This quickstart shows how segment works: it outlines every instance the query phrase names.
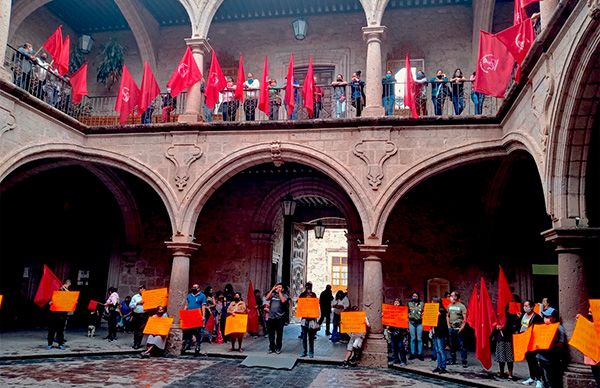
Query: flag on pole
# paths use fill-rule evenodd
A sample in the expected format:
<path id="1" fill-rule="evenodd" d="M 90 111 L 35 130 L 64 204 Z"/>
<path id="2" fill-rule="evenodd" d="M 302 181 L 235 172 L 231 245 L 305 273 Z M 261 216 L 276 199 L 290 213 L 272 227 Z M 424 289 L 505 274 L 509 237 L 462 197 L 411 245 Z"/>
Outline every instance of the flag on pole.
<path id="1" fill-rule="evenodd" d="M 139 104 L 138 115 L 142 115 L 152 103 L 155 98 L 160 94 L 160 88 L 148 63 L 145 60 L 144 64 L 144 68 L 141 86 L 140 100 Z"/>
<path id="2" fill-rule="evenodd" d="M 520 77 L 521 64 L 528 53 L 532 45 L 535 40 L 535 36 L 531 19 L 528 18 L 523 21 L 497 33 L 496 36 L 506 47 L 506 48 L 511 54 L 517 63 L 517 70 L 515 78 L 517 82 Z"/>
<path id="3" fill-rule="evenodd" d="M 512 293 L 502 267 L 500 265 L 499 269 L 498 282 L 498 293 L 497 306 L 498 324 L 503 325 L 506 323 L 506 309 L 508 305 L 513 299 Z"/>
<path id="4" fill-rule="evenodd" d="M 119 122 L 122 126 L 126 122 L 127 116 L 133 113 L 135 107 L 138 105 L 140 96 L 140 90 L 125 65 L 123 67 L 122 76 L 118 91 L 115 108 L 115 111 L 119 112 Z"/>
<path id="5" fill-rule="evenodd" d="M 250 333 L 257 334 L 259 330 L 259 322 L 258 311 L 252 281 L 249 281 L 248 291 L 247 294 L 246 303 L 248 314 L 247 332 Z"/>
<path id="6" fill-rule="evenodd" d="M 505 45 L 493 34 L 480 30 L 479 50 L 477 64 L 477 76 L 472 89 L 478 92 L 495 97 L 503 98 L 507 88 L 512 72 L 514 65 L 514 59 L 507 50 Z"/>
<path id="7" fill-rule="evenodd" d="M 497 322 L 492 303 L 483 276 L 480 281 L 481 285 L 479 301 L 479 306 L 477 328 L 475 329 L 476 341 L 476 357 L 481 363 L 484 368 L 489 369 L 492 367 L 491 355 L 490 336 Z"/>
<path id="8" fill-rule="evenodd" d="M 202 79 L 202 74 L 188 45 L 183 56 L 171 76 L 166 86 L 171 89 L 171 95 L 175 97 L 184 90 L 193 85 Z"/>
<path id="9" fill-rule="evenodd" d="M 70 80 L 72 88 L 72 101 L 75 105 L 81 103 L 83 96 L 88 95 L 87 86 L 87 70 L 88 66 L 86 62 L 76 71 L 70 76 Z"/>
<path id="10" fill-rule="evenodd" d="M 479 303 L 478 292 L 479 285 L 480 284 L 476 283 L 473 288 L 468 304 L 467 309 L 467 314 L 466 321 L 469 326 L 475 330 L 477 327 L 477 320 L 479 307 Z"/>
<path id="11" fill-rule="evenodd" d="M 236 100 L 241 101 L 239 102 L 243 101 L 244 97 L 244 90 L 245 74 L 243 64 L 243 58 L 241 53 L 240 56 L 238 69 L 238 72 L 236 82 L 235 94 L 234 95 Z"/>
<path id="12" fill-rule="evenodd" d="M 263 111 L 267 115 L 269 115 L 270 106 L 269 105 L 269 91 L 268 86 L 269 88 L 268 65 L 268 60 L 267 56 L 265 56 L 262 81 L 260 85 L 259 98 L 259 102 L 258 104 L 259 110 Z"/>
<path id="13" fill-rule="evenodd" d="M 291 117 L 294 111 L 295 100 L 294 97 L 294 57 L 292 52 L 290 56 L 287 75 L 286 80 L 286 87 L 285 85 L 286 91 L 284 101 L 288 114 L 288 118 L 292 118 Z"/>
<path id="14" fill-rule="evenodd" d="M 412 118 L 419 118 L 418 113 L 416 108 L 415 87 L 415 83 L 412 74 L 412 67 L 411 67 L 409 54 L 407 54 L 406 59 L 406 79 L 404 95 L 404 105 L 410 109 Z"/>
<path id="15" fill-rule="evenodd" d="M 61 51 L 59 55 L 55 60 L 54 64 L 59 74 L 59 75 L 63 76 L 67 74 L 69 70 L 70 50 L 70 38 L 68 34 L 62 43 Z"/>
<path id="16" fill-rule="evenodd" d="M 208 108 L 212 109 L 219 99 L 219 94 L 227 85 L 227 81 L 220 66 L 214 49 L 212 51 L 211 63 L 209 73 L 207 77 L 207 83 L 205 91 L 205 97 L 206 95 L 205 103 L 208 107 Z"/>
<path id="17" fill-rule="evenodd" d="M 48 266 L 44 264 L 43 269 L 43 274 L 39 285 L 34 298 L 34 303 L 40 307 L 44 307 L 45 305 L 49 303 L 52 297 L 53 291 L 59 290 L 62 284 L 61 280 L 50 270 Z"/>
<path id="18" fill-rule="evenodd" d="M 63 40 L 62 35 L 62 25 L 59 25 L 52 35 L 45 42 L 42 47 L 46 49 L 46 50 L 52 57 L 55 61 L 59 58 L 62 51 Z"/>
<path id="19" fill-rule="evenodd" d="M 305 107 L 308 113 L 309 118 L 313 119 L 314 111 L 314 88 L 315 90 L 314 74 L 312 56 L 309 56 L 309 63 L 307 72 L 302 89 L 302 96 Z"/>

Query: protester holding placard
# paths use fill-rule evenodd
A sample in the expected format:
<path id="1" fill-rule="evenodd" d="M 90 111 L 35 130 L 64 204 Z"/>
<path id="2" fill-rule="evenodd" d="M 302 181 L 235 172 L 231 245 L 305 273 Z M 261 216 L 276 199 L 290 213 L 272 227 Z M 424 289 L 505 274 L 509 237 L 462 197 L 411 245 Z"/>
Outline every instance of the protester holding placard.
<path id="1" fill-rule="evenodd" d="M 330 340 L 334 343 L 338 342 L 341 338 L 340 332 L 341 314 L 344 310 L 348 309 L 350 305 L 349 300 L 346 295 L 342 290 L 338 290 L 335 296 L 335 299 L 332 306 L 333 312 L 333 330 L 331 335 Z"/>
<path id="2" fill-rule="evenodd" d="M 449 334 L 449 331 L 447 321 L 447 311 L 445 308 L 443 301 L 438 298 L 433 298 L 433 301 L 439 303 L 438 321 L 437 326 L 433 327 L 431 331 L 434 345 L 433 348 L 437 364 L 436 368 L 431 372 L 443 374 L 447 373 L 446 366 L 446 361 L 445 344 Z"/>
<path id="3" fill-rule="evenodd" d="M 64 342 L 65 344 L 64 331 L 66 326 L 67 312 L 51 311 L 50 310 L 49 315 L 47 343 L 48 343 L 47 348 L 49 350 L 53 348 L 53 343 L 56 342 L 58 343 L 58 349 L 65 350 Z M 67 279 L 60 288 L 61 291 L 68 291 L 71 284 L 70 280 Z M 53 302 L 51 299 L 48 305 L 51 308 Z"/>
<path id="4" fill-rule="evenodd" d="M 307 357 L 307 341 L 308 343 L 308 355 L 310 358 L 314 358 L 314 342 L 316 334 L 320 327 L 319 323 L 317 322 L 317 318 L 311 317 L 301 317 L 301 327 L 302 331 L 301 335 L 302 339 L 303 351 L 300 355 L 302 357 Z M 317 296 L 312 290 L 312 283 L 308 281 L 305 285 L 305 290 L 299 296 L 299 298 L 317 298 Z"/>
<path id="5" fill-rule="evenodd" d="M 130 307 L 132 310 L 132 326 L 134 334 L 133 339 L 134 340 L 133 347 L 135 349 L 141 348 L 141 344 L 143 337 L 143 329 L 147 321 L 147 315 L 144 309 L 144 301 L 142 297 L 142 294 L 146 289 L 144 285 L 140 285 L 138 289 L 140 291 L 133 296 L 130 302 Z"/>
<path id="6" fill-rule="evenodd" d="M 117 288 L 113 287 L 108 287 L 108 297 L 104 305 L 105 306 L 105 310 L 108 315 L 108 335 L 103 338 L 109 341 L 117 340 L 117 321 L 119 301 L 119 296 L 117 292 Z"/>
<path id="7" fill-rule="evenodd" d="M 346 368 L 350 366 L 356 366 L 361 352 L 364 340 L 366 336 L 366 332 L 350 332 L 350 339 L 348 343 L 347 348 L 346 354 L 342 365 Z M 365 328 L 367 331 L 370 326 L 368 319 L 365 314 L 364 318 L 365 324 Z M 358 306 L 354 306 L 351 311 L 358 311 Z"/>
<path id="8" fill-rule="evenodd" d="M 228 315 L 233 316 L 237 314 L 246 314 L 248 313 L 246 305 L 242 298 L 241 294 L 238 292 L 233 293 L 233 300 L 229 305 L 227 311 Z M 243 352 L 242 344 L 245 333 L 230 333 L 229 337 L 231 341 L 231 350 L 235 352 L 235 343 L 237 339 L 238 345 L 238 351 Z"/>
<path id="9" fill-rule="evenodd" d="M 492 334 L 492 340 L 496 343 L 495 358 L 499 365 L 499 370 L 498 377 L 503 378 L 513 379 L 514 356 L 513 349 L 513 335 L 517 332 L 519 325 L 519 321 L 517 316 L 510 313 L 509 310 L 510 307 L 508 303 L 505 307 L 505 325 L 497 324 Z M 505 366 L 507 366 L 508 374 L 505 373 Z"/>
<path id="10" fill-rule="evenodd" d="M 189 294 L 187 296 L 184 306 L 184 310 L 202 309 L 202 316 L 206 316 L 205 311 L 205 307 L 207 303 L 205 294 L 201 291 L 198 284 L 193 284 Z M 182 356 L 186 350 L 190 350 L 192 345 L 192 337 L 195 337 L 195 356 L 199 356 L 204 327 L 198 327 L 196 328 L 183 330 L 183 343 L 181 351 Z"/>
<path id="11" fill-rule="evenodd" d="M 536 324 L 543 323 L 543 319 L 539 315 L 534 312 L 534 303 L 530 300 L 525 300 L 523 303 L 523 314 L 520 319 L 520 327 L 519 332 L 522 333 L 526 331 L 530 327 Z M 525 358 L 527 362 L 529 371 L 529 378 L 521 383 L 525 385 L 529 385 L 536 384 L 536 388 L 542 388 L 541 378 L 541 374 L 538 363 L 536 359 L 536 351 L 530 351 L 525 353 Z"/>
<path id="12" fill-rule="evenodd" d="M 562 387 L 562 374 L 564 362 L 567 356 L 566 350 L 567 340 L 566 332 L 563 326 L 559 324 L 558 328 L 549 348 L 537 351 L 536 358 L 540 366 L 544 387 L 551 388 Z M 545 325 L 552 324 L 559 322 L 559 314 L 557 310 L 551 307 L 547 307 L 542 313 Z M 535 334 L 535 326 L 534 331 Z"/>
<path id="13" fill-rule="evenodd" d="M 269 349 L 268 353 L 275 353 L 280 354 L 281 352 L 283 339 L 283 331 L 285 320 L 285 310 L 287 307 L 288 295 L 284 293 L 284 288 L 281 283 L 277 283 L 267 294 L 265 298 L 269 305 L 268 319 L 267 323 L 269 339 Z"/>
<path id="14" fill-rule="evenodd" d="M 451 360 L 447 363 L 450 365 L 456 364 L 456 355 L 457 349 L 460 350 L 462 365 L 465 369 L 468 365 L 467 360 L 467 353 L 464 342 L 464 329 L 466 321 L 467 310 L 465 306 L 460 300 L 460 293 L 456 291 L 453 291 L 450 296 L 451 303 L 448 307 L 447 324 L 449 331 Z"/>
<path id="15" fill-rule="evenodd" d="M 148 358 L 152 356 L 160 356 L 164 354 L 164 350 L 166 345 L 167 336 L 149 334 L 146 343 L 147 347 L 145 351 L 141 353 L 141 358 Z M 166 307 L 162 306 L 159 306 L 156 313 L 153 317 L 162 318 L 168 318 L 168 314 L 166 312 Z"/>
<path id="16" fill-rule="evenodd" d="M 404 339 L 406 336 L 407 329 L 390 326 L 389 325 L 388 329 L 390 336 L 390 340 L 392 351 L 392 363 L 399 363 L 401 367 L 407 365 L 407 355 L 406 349 L 404 343 Z M 401 304 L 399 298 L 395 298 L 393 305 L 396 306 L 400 306 Z"/>
<path id="17" fill-rule="evenodd" d="M 423 362 L 424 358 L 422 354 L 423 344 L 423 332 L 422 315 L 424 308 L 424 303 L 420 299 L 418 292 L 413 292 L 411 301 L 408 302 L 409 316 L 410 347 L 410 355 L 408 359 L 410 360 L 417 358 Z"/>

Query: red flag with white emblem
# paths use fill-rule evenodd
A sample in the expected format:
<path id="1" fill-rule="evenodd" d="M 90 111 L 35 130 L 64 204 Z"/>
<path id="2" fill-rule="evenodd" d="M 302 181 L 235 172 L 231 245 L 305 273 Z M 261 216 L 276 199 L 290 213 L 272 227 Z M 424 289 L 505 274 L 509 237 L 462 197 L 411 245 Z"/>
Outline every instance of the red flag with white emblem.
<path id="1" fill-rule="evenodd" d="M 220 91 L 224 89 L 227 85 L 227 81 L 220 66 L 214 49 L 213 48 L 212 54 L 211 63 L 206 85 L 205 94 L 206 98 L 205 103 L 211 110 L 219 99 L 219 95 Z"/>
<path id="2" fill-rule="evenodd" d="M 528 52 L 535 39 L 532 22 L 531 19 L 527 18 L 522 22 L 497 33 L 495 36 L 503 43 L 514 58 L 516 62 L 520 65 Z"/>
<path id="3" fill-rule="evenodd" d="M 171 95 L 175 97 L 184 90 L 193 85 L 202 79 L 202 74 L 197 64 L 189 47 L 187 47 L 185 53 L 174 71 L 167 84 L 167 87 L 171 89 Z"/>
<path id="4" fill-rule="evenodd" d="M 473 86 L 475 91 L 491 96 L 503 98 L 507 88 L 512 72 L 514 65 L 514 60 L 511 54 L 507 50 L 505 45 L 493 34 L 480 30 L 479 51 L 477 65 L 477 76 Z"/>
<path id="5" fill-rule="evenodd" d="M 115 111 L 119 112 L 119 122 L 122 126 L 126 122 L 127 116 L 134 112 L 134 108 L 138 105 L 140 94 L 140 90 L 130 73 L 124 64 L 123 69 L 122 76 L 118 91 L 115 108 Z"/>

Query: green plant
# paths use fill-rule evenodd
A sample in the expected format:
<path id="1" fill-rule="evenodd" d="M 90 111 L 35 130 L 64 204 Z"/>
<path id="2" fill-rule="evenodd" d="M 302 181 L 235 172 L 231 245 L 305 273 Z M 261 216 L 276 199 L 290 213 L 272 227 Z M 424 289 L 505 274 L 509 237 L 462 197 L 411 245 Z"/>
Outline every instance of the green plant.
<path id="1" fill-rule="evenodd" d="M 72 73 L 78 70 L 82 65 L 85 61 L 85 57 L 83 52 L 79 49 L 77 48 L 71 52 L 71 55 L 69 63 L 69 72 Z"/>
<path id="2" fill-rule="evenodd" d="M 101 47 L 100 58 L 101 62 L 98 68 L 97 75 L 97 82 L 106 85 L 109 90 L 119 79 L 121 75 L 124 62 L 124 55 L 127 49 L 119 43 L 115 38 L 110 38 L 108 42 Z"/>

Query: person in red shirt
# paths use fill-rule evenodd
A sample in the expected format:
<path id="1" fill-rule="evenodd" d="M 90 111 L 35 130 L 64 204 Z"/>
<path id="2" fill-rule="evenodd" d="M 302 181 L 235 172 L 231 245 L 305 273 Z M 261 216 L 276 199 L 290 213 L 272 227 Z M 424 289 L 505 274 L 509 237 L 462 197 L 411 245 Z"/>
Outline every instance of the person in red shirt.
<path id="1" fill-rule="evenodd" d="M 314 80 L 315 84 L 314 89 L 314 96 L 313 117 L 316 119 L 320 117 L 320 113 L 322 108 L 322 103 L 323 89 L 319 86 L 317 84 L 317 78 L 315 75 Z"/>

